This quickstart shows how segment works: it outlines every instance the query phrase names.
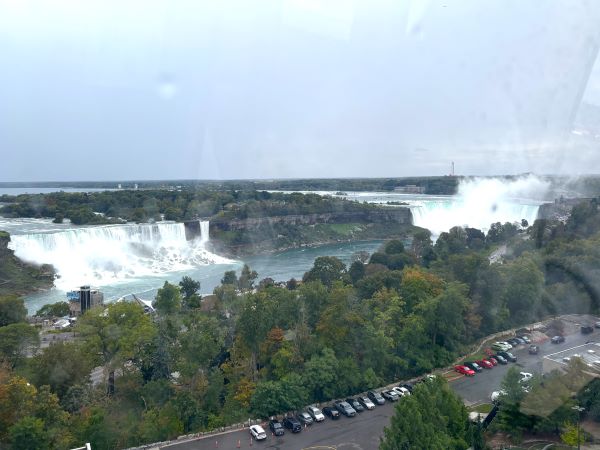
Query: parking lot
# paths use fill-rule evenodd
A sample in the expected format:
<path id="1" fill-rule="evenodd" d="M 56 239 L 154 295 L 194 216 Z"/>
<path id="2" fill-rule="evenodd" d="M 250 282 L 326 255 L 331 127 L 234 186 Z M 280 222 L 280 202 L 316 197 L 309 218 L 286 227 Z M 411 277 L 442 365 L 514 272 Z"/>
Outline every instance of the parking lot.
<path id="1" fill-rule="evenodd" d="M 348 450 L 368 450 L 378 448 L 380 436 L 382 436 L 384 427 L 387 426 L 394 411 L 394 404 L 386 402 L 383 406 L 377 406 L 373 411 L 365 411 L 352 418 L 342 417 L 334 421 L 327 418 L 323 422 L 314 424 L 303 429 L 301 433 L 293 434 L 287 430 L 285 435 L 280 437 L 274 437 L 269 431 L 268 427 L 263 426 L 268 433 L 268 440 L 259 442 L 253 441 L 251 446 L 250 434 L 247 429 L 194 441 L 169 445 L 161 448 L 183 450 L 203 450 L 248 448 L 285 449 L 295 450 L 306 449 L 316 450 L 325 449 Z"/>
<path id="2" fill-rule="evenodd" d="M 565 342 L 560 344 L 552 344 L 549 339 L 541 343 L 536 343 L 539 347 L 539 353 L 531 356 L 528 352 L 528 346 L 522 345 L 515 349 L 510 350 L 517 358 L 517 362 L 504 365 L 498 365 L 489 370 L 485 369 L 473 377 L 468 377 L 462 376 L 450 383 L 451 388 L 464 399 L 466 404 L 470 404 L 489 403 L 491 393 L 500 389 L 501 382 L 504 376 L 510 367 L 515 366 L 519 367 L 521 371 L 533 373 L 542 373 L 542 361 L 544 356 L 553 353 L 579 345 L 584 344 L 589 341 L 596 341 L 600 342 L 600 330 L 596 330 L 591 334 L 582 334 L 578 331 L 566 336 Z"/>
<path id="3" fill-rule="evenodd" d="M 274 437 L 264 425 L 268 435 L 267 441 L 251 441 L 248 429 L 241 430 L 192 441 L 171 444 L 160 448 L 183 450 L 205 450 L 218 448 L 227 449 L 245 448 L 292 449 L 296 450 L 307 449 L 315 450 L 322 449 L 342 450 L 347 449 L 363 450 L 378 448 L 380 438 L 394 411 L 394 405 L 387 402 L 372 411 L 365 411 L 353 418 L 342 417 L 334 422 L 328 418 L 323 423 L 317 423 L 305 428 L 298 434 L 293 434 L 286 430 L 286 434 L 281 437 Z M 450 383 L 451 388 L 464 399 L 466 404 L 490 403 L 490 393 L 500 389 L 501 381 L 510 367 L 517 366 L 521 371 L 542 373 L 543 356 L 592 341 L 600 341 L 600 330 L 596 330 L 591 334 L 580 334 L 578 326 L 570 326 L 565 343 L 553 344 L 548 339 L 543 342 L 535 342 L 539 347 L 539 354 L 529 355 L 527 345 L 522 345 L 510 351 L 517 356 L 517 362 L 504 365 L 498 365 L 491 369 L 478 373 L 473 377 L 457 376 Z"/>

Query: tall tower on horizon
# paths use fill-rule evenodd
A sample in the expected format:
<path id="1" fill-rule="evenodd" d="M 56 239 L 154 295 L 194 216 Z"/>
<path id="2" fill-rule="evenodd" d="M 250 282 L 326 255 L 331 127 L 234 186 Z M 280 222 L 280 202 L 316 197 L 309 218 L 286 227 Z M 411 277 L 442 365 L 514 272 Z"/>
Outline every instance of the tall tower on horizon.
<path id="1" fill-rule="evenodd" d="M 453 176 L 455 176 L 454 163 L 452 160 L 451 165 L 451 171 L 450 175 Z"/>

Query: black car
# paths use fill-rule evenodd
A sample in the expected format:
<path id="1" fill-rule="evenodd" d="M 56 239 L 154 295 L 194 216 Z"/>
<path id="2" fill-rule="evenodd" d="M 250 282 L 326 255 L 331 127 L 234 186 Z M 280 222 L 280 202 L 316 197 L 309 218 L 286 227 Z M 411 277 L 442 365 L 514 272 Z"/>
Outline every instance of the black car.
<path id="1" fill-rule="evenodd" d="M 269 427 L 275 436 L 281 436 L 285 434 L 284 428 L 282 424 L 278 420 L 274 419 L 273 419 L 269 421 Z"/>
<path id="2" fill-rule="evenodd" d="M 512 353 L 503 351 L 504 352 L 498 352 L 499 355 L 504 357 L 507 360 L 511 362 L 516 362 L 517 360 L 516 355 L 515 357 Z"/>
<path id="3" fill-rule="evenodd" d="M 364 411 L 364 407 L 357 399 L 353 398 L 347 398 L 346 401 L 353 407 L 355 411 L 359 413 Z"/>
<path id="4" fill-rule="evenodd" d="M 403 384 L 398 387 L 403 387 L 407 389 L 408 391 L 412 393 L 413 389 L 413 385 L 409 383 L 405 383 L 407 384 Z"/>
<path id="5" fill-rule="evenodd" d="M 533 345 L 533 344 L 529 346 L 529 354 L 535 355 L 538 354 L 539 350 L 539 347 L 537 345 Z"/>
<path id="6" fill-rule="evenodd" d="M 294 433 L 298 433 L 302 431 L 302 426 L 300 422 L 294 417 L 293 416 L 289 416 L 284 419 L 283 423 L 284 427 L 289 429 Z"/>
<path id="7" fill-rule="evenodd" d="M 565 340 L 564 336 L 563 336 L 558 335 L 551 338 L 551 342 L 554 344 L 559 344 L 565 342 Z"/>
<path id="8" fill-rule="evenodd" d="M 509 363 L 508 362 L 506 358 L 501 355 L 497 354 L 496 354 L 492 356 L 497 360 L 499 364 L 505 365 Z"/>
<path id="9" fill-rule="evenodd" d="M 340 418 L 340 414 L 338 410 L 335 408 L 331 406 L 327 406 L 322 409 L 322 411 L 325 415 L 326 416 L 333 420 L 336 420 Z"/>
<path id="10" fill-rule="evenodd" d="M 468 367 L 476 372 L 481 372 L 483 369 L 477 363 L 473 362 L 464 362 L 463 365 Z"/>
<path id="11" fill-rule="evenodd" d="M 522 335 L 517 337 L 522 340 L 527 344 L 530 344 L 531 342 L 530 337 L 526 335 Z"/>
<path id="12" fill-rule="evenodd" d="M 339 412 L 347 417 L 354 417 L 356 416 L 356 412 L 354 409 L 348 402 L 344 401 L 339 401 L 334 403 L 335 406 Z"/>
<path id="13" fill-rule="evenodd" d="M 303 424 L 308 425 L 312 425 L 314 421 L 310 414 L 304 411 L 297 414 L 297 419 Z"/>
<path id="14" fill-rule="evenodd" d="M 378 405 L 381 405 L 385 404 L 385 399 L 378 392 L 374 391 L 368 391 L 367 395 L 374 403 Z"/>
<path id="15" fill-rule="evenodd" d="M 511 338 L 506 341 L 514 347 L 521 344 L 520 340 L 516 338 Z"/>
<path id="16" fill-rule="evenodd" d="M 583 325 L 585 326 L 581 326 L 581 333 L 584 334 L 588 334 L 593 332 L 594 330 L 594 328 L 592 326 L 588 325 Z"/>

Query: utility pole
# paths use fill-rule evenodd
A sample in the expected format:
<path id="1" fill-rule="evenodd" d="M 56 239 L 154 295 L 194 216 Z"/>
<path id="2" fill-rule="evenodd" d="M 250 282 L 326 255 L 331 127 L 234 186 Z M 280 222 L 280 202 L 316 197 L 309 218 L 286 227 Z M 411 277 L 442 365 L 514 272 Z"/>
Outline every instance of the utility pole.
<path id="1" fill-rule="evenodd" d="M 586 409 L 578 405 L 576 405 L 571 408 L 576 411 L 577 411 L 577 446 L 578 450 L 580 450 L 580 418 L 581 412 L 585 410 Z"/>

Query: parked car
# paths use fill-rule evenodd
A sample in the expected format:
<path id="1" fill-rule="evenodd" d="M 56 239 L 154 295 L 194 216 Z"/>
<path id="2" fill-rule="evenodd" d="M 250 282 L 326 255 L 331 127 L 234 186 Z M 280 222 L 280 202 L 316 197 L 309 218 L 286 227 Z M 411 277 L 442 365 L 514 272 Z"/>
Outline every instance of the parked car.
<path id="1" fill-rule="evenodd" d="M 396 392 L 400 397 L 408 396 L 411 395 L 410 391 L 406 388 L 402 386 L 398 386 L 391 389 Z"/>
<path id="2" fill-rule="evenodd" d="M 287 416 L 283 421 L 283 423 L 284 427 L 289 429 L 294 433 L 298 433 L 302 431 L 302 426 L 300 422 L 294 417 L 292 416 Z"/>
<path id="3" fill-rule="evenodd" d="M 509 352 L 504 351 L 502 352 L 497 353 L 502 356 L 507 360 L 511 362 L 516 362 L 517 360 L 516 356 Z"/>
<path id="4" fill-rule="evenodd" d="M 384 390 L 386 391 L 382 391 L 381 393 L 384 398 L 389 401 L 394 402 L 398 401 L 400 397 L 395 391 L 389 390 Z"/>
<path id="5" fill-rule="evenodd" d="M 507 359 L 503 357 L 503 356 L 499 354 L 496 354 L 492 356 L 497 360 L 499 364 L 505 365 L 508 363 Z"/>
<path id="6" fill-rule="evenodd" d="M 458 365 L 454 367 L 455 371 L 466 376 L 473 376 L 475 375 L 475 371 L 468 367 L 463 365 Z"/>
<path id="7" fill-rule="evenodd" d="M 310 414 L 304 411 L 297 414 L 297 419 L 304 425 L 312 425 L 314 421 Z"/>
<path id="8" fill-rule="evenodd" d="M 559 344 L 565 342 L 565 340 L 564 336 L 557 335 L 551 338 L 551 342 L 554 344 Z"/>
<path id="9" fill-rule="evenodd" d="M 496 342 L 490 346 L 493 350 L 500 351 L 504 351 L 509 350 L 513 347 L 511 345 L 504 342 Z"/>
<path id="10" fill-rule="evenodd" d="M 367 394 L 368 398 L 374 403 L 378 405 L 382 405 L 385 404 L 385 400 L 378 391 L 369 391 Z"/>
<path id="11" fill-rule="evenodd" d="M 599 321 L 595 323 L 595 328 L 600 328 L 600 321 Z"/>
<path id="12" fill-rule="evenodd" d="M 501 396 L 506 395 L 506 391 L 502 390 L 492 392 L 490 398 L 493 403 L 495 403 L 499 401 Z"/>
<path id="13" fill-rule="evenodd" d="M 498 365 L 498 363 L 497 359 L 492 356 L 489 356 L 489 357 L 485 359 L 487 360 L 494 366 Z"/>
<path id="14" fill-rule="evenodd" d="M 353 398 L 347 398 L 346 401 L 347 402 L 352 406 L 357 413 L 363 412 L 365 409 L 364 407 L 357 399 Z"/>
<path id="15" fill-rule="evenodd" d="M 526 344 L 530 344 L 531 342 L 530 338 L 528 338 L 530 337 L 526 335 L 522 335 L 518 337 L 523 340 Z"/>
<path id="16" fill-rule="evenodd" d="M 272 432 L 275 436 L 281 436 L 285 434 L 285 431 L 283 425 L 278 421 L 279 420 L 273 419 L 269 421 L 269 427 Z"/>
<path id="17" fill-rule="evenodd" d="M 476 363 L 480 366 L 486 369 L 491 369 L 493 368 L 493 364 L 490 362 L 484 359 L 480 359 L 482 360 L 477 360 Z"/>
<path id="18" fill-rule="evenodd" d="M 335 408 L 331 406 L 327 406 L 323 408 L 323 413 L 328 417 L 333 420 L 336 420 L 340 418 L 340 414 L 338 410 Z"/>
<path id="19" fill-rule="evenodd" d="M 369 397 L 363 396 L 364 397 L 359 397 L 358 400 L 362 406 L 363 405 L 367 410 L 373 410 L 375 407 L 375 403 L 373 403 Z"/>
<path id="20" fill-rule="evenodd" d="M 464 364 L 462 365 L 466 366 L 476 372 L 480 372 L 483 370 L 477 363 L 473 362 L 464 362 Z"/>
<path id="21" fill-rule="evenodd" d="M 593 332 L 594 330 L 594 328 L 592 326 L 588 325 L 583 325 L 585 326 L 581 326 L 581 333 L 584 334 L 588 334 Z"/>
<path id="22" fill-rule="evenodd" d="M 256 440 L 265 440 L 267 437 L 265 430 L 259 425 L 253 425 L 249 428 L 251 436 Z"/>
<path id="23" fill-rule="evenodd" d="M 536 345 L 533 344 L 529 346 L 529 354 L 535 355 L 538 354 L 539 350 L 539 347 Z"/>
<path id="24" fill-rule="evenodd" d="M 307 411 L 311 416 L 314 420 L 315 422 L 319 422 L 324 421 L 325 417 L 321 410 L 318 408 L 314 406 L 308 406 Z"/>
<path id="25" fill-rule="evenodd" d="M 533 374 L 532 373 L 524 372 L 520 372 L 520 376 L 521 376 L 520 382 L 523 383 L 528 382 L 533 376 Z"/>
<path id="26" fill-rule="evenodd" d="M 405 384 L 400 385 L 400 387 L 406 388 L 410 393 L 412 393 L 413 387 L 413 385 L 409 383 L 405 383 Z"/>
<path id="27" fill-rule="evenodd" d="M 352 417 L 356 416 L 356 412 L 348 402 L 344 401 L 339 401 L 334 403 L 335 406 L 339 412 L 347 417 Z"/>
<path id="28" fill-rule="evenodd" d="M 511 346 L 515 347 L 520 344 L 519 340 L 515 338 L 510 338 L 512 339 L 508 339 L 507 341 Z"/>

